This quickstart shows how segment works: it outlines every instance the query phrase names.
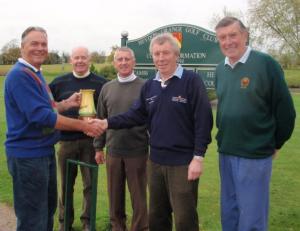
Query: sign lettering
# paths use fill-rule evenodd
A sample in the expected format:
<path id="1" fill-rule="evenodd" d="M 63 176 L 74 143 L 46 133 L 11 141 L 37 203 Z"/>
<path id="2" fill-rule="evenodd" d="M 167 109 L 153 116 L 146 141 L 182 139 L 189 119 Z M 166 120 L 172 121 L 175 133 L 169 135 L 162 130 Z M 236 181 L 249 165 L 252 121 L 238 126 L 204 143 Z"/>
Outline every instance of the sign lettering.
<path id="1" fill-rule="evenodd" d="M 131 48 L 135 52 L 136 60 L 136 64 L 135 73 L 139 76 L 145 78 L 152 78 L 155 74 L 155 68 L 153 64 L 152 56 L 149 52 L 149 47 L 151 39 L 157 35 L 167 32 L 171 33 L 178 41 L 181 46 L 180 55 L 178 61 L 184 68 L 190 69 L 200 74 L 207 88 L 214 88 L 215 70 L 216 65 L 221 62 L 224 58 L 219 48 L 218 42 L 216 38 L 215 33 L 194 25 L 186 24 L 173 24 L 171 25 L 164 26 L 155 30 L 140 38 L 127 41 L 127 46 Z"/>

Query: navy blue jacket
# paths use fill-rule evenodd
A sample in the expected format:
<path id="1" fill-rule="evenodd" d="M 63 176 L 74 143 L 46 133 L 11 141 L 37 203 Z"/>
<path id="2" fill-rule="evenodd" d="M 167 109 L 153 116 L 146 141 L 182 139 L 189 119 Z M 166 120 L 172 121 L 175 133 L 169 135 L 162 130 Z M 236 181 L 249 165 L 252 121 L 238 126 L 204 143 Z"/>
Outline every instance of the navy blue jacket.
<path id="1" fill-rule="evenodd" d="M 80 89 L 95 89 L 94 96 L 94 104 L 96 108 L 97 106 L 98 98 L 103 85 L 107 81 L 103 77 L 95 75 L 94 73 L 90 73 L 87 77 L 83 78 L 76 78 L 72 72 L 59 77 L 55 78 L 49 85 L 55 101 L 59 102 L 68 98 L 74 93 L 80 91 Z M 71 141 L 88 137 L 83 132 L 77 131 L 61 131 L 61 136 L 60 140 L 67 141 Z M 79 115 L 79 108 L 72 108 L 68 110 L 61 113 L 63 115 L 68 117 L 77 119 Z"/>
<path id="2" fill-rule="evenodd" d="M 143 87 L 138 101 L 125 113 L 109 118 L 108 119 L 108 128 L 113 129 L 128 128 L 147 123 L 150 136 L 150 158 L 153 162 L 164 165 L 176 166 L 189 164 L 194 155 L 204 156 L 208 145 L 211 141 L 211 131 L 213 123 L 211 107 L 209 102 L 204 84 L 199 75 L 191 71 L 184 70 L 181 78 L 174 76 L 170 79 L 166 88 L 161 88 L 161 82 L 153 79 L 147 81 Z"/>

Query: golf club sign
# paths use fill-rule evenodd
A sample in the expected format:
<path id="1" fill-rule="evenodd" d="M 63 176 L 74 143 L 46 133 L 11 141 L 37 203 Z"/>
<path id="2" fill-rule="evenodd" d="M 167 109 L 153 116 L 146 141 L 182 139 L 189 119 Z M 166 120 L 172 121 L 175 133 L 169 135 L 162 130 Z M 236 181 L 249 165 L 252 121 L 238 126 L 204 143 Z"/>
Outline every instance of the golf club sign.
<path id="1" fill-rule="evenodd" d="M 152 78 L 156 72 L 151 55 L 149 51 L 150 40 L 155 36 L 162 33 L 169 32 L 176 38 L 181 49 L 178 61 L 181 65 L 187 69 L 192 70 L 200 74 L 207 89 L 211 89 L 215 88 L 215 68 L 224 58 L 220 50 L 215 33 L 197 26 L 188 24 L 172 24 L 158 28 L 144 36 L 137 39 L 128 40 L 128 32 L 122 32 L 121 46 L 126 46 L 131 48 L 135 52 L 136 60 L 135 74 L 143 78 Z"/>

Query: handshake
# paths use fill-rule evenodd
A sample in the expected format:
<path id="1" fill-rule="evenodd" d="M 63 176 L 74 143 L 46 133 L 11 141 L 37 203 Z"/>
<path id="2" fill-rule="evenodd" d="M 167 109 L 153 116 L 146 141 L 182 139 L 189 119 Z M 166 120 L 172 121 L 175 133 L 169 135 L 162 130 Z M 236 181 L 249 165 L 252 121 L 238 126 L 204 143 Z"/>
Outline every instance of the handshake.
<path id="1" fill-rule="evenodd" d="M 87 117 L 84 119 L 76 119 L 70 118 L 60 115 L 58 115 L 58 119 L 55 128 L 60 130 L 75 131 L 80 131 L 91 137 L 97 137 L 103 134 L 106 130 L 108 126 L 108 123 L 106 119 L 100 120 L 101 119 L 91 118 L 91 119 Z M 67 99 L 59 102 L 56 102 L 56 107 L 59 113 L 68 110 L 72 108 L 79 108 L 81 104 L 82 96 L 82 94 L 76 92 Z"/>
<path id="2" fill-rule="evenodd" d="M 107 130 L 108 124 L 108 123 L 106 119 L 100 120 L 102 119 L 91 119 L 86 121 L 85 120 L 82 130 L 85 134 L 91 137 L 96 137 L 101 135 Z"/>

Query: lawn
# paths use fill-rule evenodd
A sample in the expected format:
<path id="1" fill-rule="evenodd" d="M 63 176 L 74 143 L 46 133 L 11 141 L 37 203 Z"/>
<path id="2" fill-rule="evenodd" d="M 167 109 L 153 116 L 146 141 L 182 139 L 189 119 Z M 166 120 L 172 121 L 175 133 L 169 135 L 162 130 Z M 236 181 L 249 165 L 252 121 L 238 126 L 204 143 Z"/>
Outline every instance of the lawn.
<path id="1" fill-rule="evenodd" d="M 70 72 L 72 68 L 70 64 L 66 63 L 66 64 L 45 65 L 43 65 L 43 72 L 45 76 L 52 78 L 67 72 Z M 286 79 L 287 82 L 290 87 L 295 87 L 300 88 L 300 69 L 292 69 L 288 70 L 284 70 Z M 11 65 L 0 65 L 0 76 L 4 76 L 11 67 Z M 95 67 L 98 71 L 101 66 L 106 65 L 104 64 L 94 64 Z"/>
<path id="2" fill-rule="evenodd" d="M 299 140 L 300 134 L 300 120 L 298 115 L 295 130 L 292 137 L 280 151 L 279 158 L 274 161 L 271 188 L 270 230 L 271 231 L 300 231 L 300 199 L 299 195 L 300 183 L 300 174 L 297 169 L 300 165 L 300 154 L 299 156 L 300 144 Z M 214 140 L 209 147 L 207 155 L 205 159 L 205 171 L 200 180 L 198 209 L 200 217 L 201 227 L 201 231 L 221 231 L 219 215 L 219 181 L 216 145 L 216 141 Z M 97 222 L 97 230 L 102 231 L 107 230 L 108 224 L 108 209 L 106 177 L 105 166 L 99 166 L 98 187 L 97 212 L 96 224 Z M 5 202 L 12 205 L 12 192 L 11 179 L 7 171 L 4 145 L 0 146 L 0 202 Z M 5 120 L 3 94 L 3 89 L 4 77 L 0 77 L 0 142 L 3 144 L 5 140 L 6 123 Z M 80 177 L 78 177 L 75 190 L 75 198 L 76 214 L 75 226 L 79 231 L 80 225 L 79 217 L 81 209 L 82 187 Z M 294 104 L 299 116 L 300 113 L 300 93 L 293 93 Z M 130 199 L 127 192 L 127 205 L 128 219 L 130 222 L 131 214 Z M 296 79 L 297 84 L 300 82 L 299 69 L 292 79 Z M 46 71 L 58 73 L 57 69 L 53 70 L 48 70 L 45 66 L 43 71 Z M 49 81 L 53 78 L 54 74 L 49 74 L 46 79 Z M 213 138 L 217 129 L 213 128 Z M 55 227 L 57 227 L 57 218 L 55 221 Z M 65 66 L 66 72 L 69 67 Z M 290 73 L 294 74 L 294 70 Z"/>

